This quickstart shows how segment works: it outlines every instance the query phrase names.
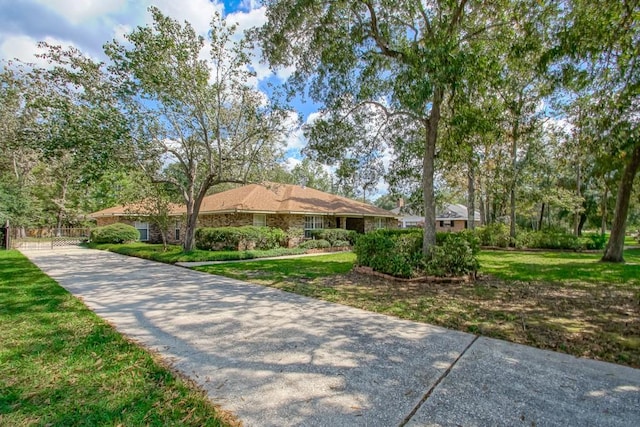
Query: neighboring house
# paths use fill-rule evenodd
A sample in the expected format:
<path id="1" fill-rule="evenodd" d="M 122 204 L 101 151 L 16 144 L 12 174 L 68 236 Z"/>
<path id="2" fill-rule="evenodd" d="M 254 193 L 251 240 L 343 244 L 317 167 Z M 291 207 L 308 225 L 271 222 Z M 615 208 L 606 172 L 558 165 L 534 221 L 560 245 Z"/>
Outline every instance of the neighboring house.
<path id="1" fill-rule="evenodd" d="M 198 217 L 198 227 L 242 226 L 251 225 L 276 227 L 284 230 L 295 229 L 303 230 L 306 237 L 310 236 L 310 230 L 328 228 L 341 228 L 362 233 L 380 228 L 397 228 L 397 216 L 391 212 L 371 205 L 306 187 L 286 184 L 269 183 L 267 184 L 252 184 L 208 196 L 203 200 Z M 100 226 L 116 222 L 124 222 L 134 225 L 141 233 L 141 240 L 157 241 L 159 237 L 147 223 L 136 221 L 123 205 L 90 214 Z M 180 235 L 186 210 L 183 205 L 170 212 L 176 218 L 174 238 Z"/>
<path id="2" fill-rule="evenodd" d="M 468 228 L 468 223 L 467 209 L 464 205 L 456 204 L 448 204 L 441 210 L 436 213 L 436 231 L 459 231 Z M 425 217 L 408 214 L 402 214 L 402 206 L 399 206 L 391 211 L 398 215 L 398 227 L 403 228 L 420 227 L 424 226 Z M 480 226 L 480 214 L 476 211 L 474 215 L 475 226 Z"/>
<path id="3" fill-rule="evenodd" d="M 468 228 L 468 211 L 466 206 L 459 204 L 449 204 L 436 214 L 436 231 L 460 231 Z M 480 215 L 478 211 L 474 211 L 474 226 L 480 226 Z"/>

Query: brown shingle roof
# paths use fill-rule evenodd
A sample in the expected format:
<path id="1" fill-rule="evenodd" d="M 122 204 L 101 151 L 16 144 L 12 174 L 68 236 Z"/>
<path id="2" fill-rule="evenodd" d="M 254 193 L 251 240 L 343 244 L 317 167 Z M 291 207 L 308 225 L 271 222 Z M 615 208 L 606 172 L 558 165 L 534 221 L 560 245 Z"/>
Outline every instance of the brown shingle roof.
<path id="1" fill-rule="evenodd" d="M 200 213 L 233 212 L 257 212 L 280 213 L 339 215 L 358 215 L 388 217 L 396 217 L 393 213 L 368 204 L 306 187 L 296 185 L 272 183 L 262 184 L 253 184 L 208 196 L 203 201 Z"/>
<path id="2" fill-rule="evenodd" d="M 397 217 L 392 212 L 361 202 L 306 187 L 295 185 L 272 183 L 252 184 L 208 196 L 204 198 L 200 211 L 201 214 L 208 213 L 243 212 L 271 213 L 288 214 L 344 215 L 390 217 Z M 132 210 L 122 206 L 118 206 L 93 213 L 89 216 L 96 218 L 106 216 L 123 216 L 130 215 Z M 175 205 L 171 214 L 183 214 L 187 211 L 184 206 Z"/>
<path id="3" fill-rule="evenodd" d="M 101 210 L 90 214 L 89 216 L 93 218 L 115 216 L 135 216 L 144 213 L 146 208 L 141 204 L 131 204 L 129 205 L 121 205 Z M 170 215 L 180 215 L 186 212 L 185 207 L 179 204 L 170 204 L 169 209 Z"/>

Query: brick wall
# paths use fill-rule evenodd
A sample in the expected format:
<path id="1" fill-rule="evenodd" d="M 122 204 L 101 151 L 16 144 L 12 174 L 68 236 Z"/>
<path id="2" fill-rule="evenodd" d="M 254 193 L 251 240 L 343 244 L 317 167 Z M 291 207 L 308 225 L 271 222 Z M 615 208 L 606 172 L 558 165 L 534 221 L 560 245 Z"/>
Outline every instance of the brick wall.
<path id="1" fill-rule="evenodd" d="M 364 227 L 365 233 L 378 229 L 377 218 L 373 217 L 364 217 Z M 383 218 L 383 227 L 389 229 L 393 229 L 398 228 L 398 221 L 394 218 Z"/>
<path id="2" fill-rule="evenodd" d="M 449 220 L 451 221 L 451 225 L 450 226 L 444 225 L 446 226 L 441 226 L 441 221 L 436 221 L 436 231 L 438 232 L 442 232 L 447 231 L 456 232 L 461 231 L 465 229 L 465 220 Z M 446 225 L 446 220 L 445 223 Z"/>

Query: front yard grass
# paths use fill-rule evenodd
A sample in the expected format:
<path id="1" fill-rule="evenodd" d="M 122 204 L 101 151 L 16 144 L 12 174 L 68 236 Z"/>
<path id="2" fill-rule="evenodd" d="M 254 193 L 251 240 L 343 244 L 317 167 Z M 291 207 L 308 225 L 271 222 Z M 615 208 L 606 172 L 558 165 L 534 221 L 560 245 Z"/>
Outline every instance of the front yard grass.
<path id="1" fill-rule="evenodd" d="M 532 346 L 640 368 L 640 248 L 625 251 L 626 264 L 618 265 L 599 263 L 600 255 L 575 253 L 482 251 L 480 255 L 481 278 L 473 284 L 447 284 L 395 282 L 350 271 L 355 261 L 355 254 L 347 253 L 298 259 L 229 263 L 198 267 L 198 270 L 245 280 L 299 294 L 404 318 Z"/>
<path id="2" fill-rule="evenodd" d="M 212 261 L 223 261 L 249 259 L 288 255 L 302 254 L 306 250 L 295 248 L 281 248 L 270 250 L 226 251 L 213 251 L 203 250 L 183 251 L 182 247 L 178 245 L 168 245 L 166 251 L 162 244 L 153 244 L 137 242 L 136 243 L 116 244 L 99 244 L 91 243 L 86 246 L 95 249 L 106 250 L 117 253 L 166 263 Z"/>
<path id="3" fill-rule="evenodd" d="M 0 251 L 0 425 L 8 426 L 141 425 L 171 425 L 220 426 L 238 424 L 229 416 L 216 410 L 203 392 L 162 365 L 148 352 L 126 339 L 89 310 L 84 305 L 42 272 L 17 251 Z"/>

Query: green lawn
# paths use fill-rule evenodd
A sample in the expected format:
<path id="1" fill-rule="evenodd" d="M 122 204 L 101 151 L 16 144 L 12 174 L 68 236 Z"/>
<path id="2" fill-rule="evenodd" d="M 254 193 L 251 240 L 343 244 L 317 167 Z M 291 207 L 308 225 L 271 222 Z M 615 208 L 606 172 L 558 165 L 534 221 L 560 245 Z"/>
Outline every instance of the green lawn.
<path id="1" fill-rule="evenodd" d="M 90 248 L 105 250 L 131 256 L 167 263 L 209 261 L 220 261 L 250 259 L 286 255 L 302 254 L 306 250 L 295 248 L 292 249 L 282 248 L 271 250 L 231 251 L 209 251 L 203 250 L 183 251 L 182 247 L 177 245 L 168 245 L 166 251 L 162 244 L 138 243 L 116 244 L 88 244 Z"/>
<path id="2" fill-rule="evenodd" d="M 640 368 L 640 249 L 625 251 L 626 265 L 599 264 L 599 255 L 578 253 L 481 251 L 481 278 L 473 284 L 446 284 L 397 282 L 350 272 L 355 260 L 355 254 L 345 253 L 299 259 L 229 263 L 198 267 L 202 271 L 237 278 L 295 293 L 413 320 L 533 346 Z"/>
<path id="3" fill-rule="evenodd" d="M 17 251 L 0 251 L 0 425 L 6 426 L 143 425 L 179 425 L 208 426 L 234 425 L 235 421 L 228 415 L 216 411 L 203 392 L 162 365 L 151 354 L 127 340 L 31 263 Z"/>
<path id="4" fill-rule="evenodd" d="M 197 267 L 198 270 L 243 280 L 250 279 L 261 279 L 273 284 L 300 280 L 306 281 L 320 277 L 346 273 L 351 270 L 355 261 L 355 256 L 351 251 L 333 254 L 291 259 L 269 260 L 228 263 Z"/>
<path id="5" fill-rule="evenodd" d="M 504 280 L 559 282 L 569 285 L 573 284 L 608 285 L 622 284 L 626 286 L 640 286 L 640 249 L 625 250 L 624 256 L 626 263 L 622 264 L 600 263 L 601 254 L 588 254 L 569 252 L 522 252 L 500 251 L 482 251 L 479 256 L 481 267 L 481 272 L 493 275 Z"/>

